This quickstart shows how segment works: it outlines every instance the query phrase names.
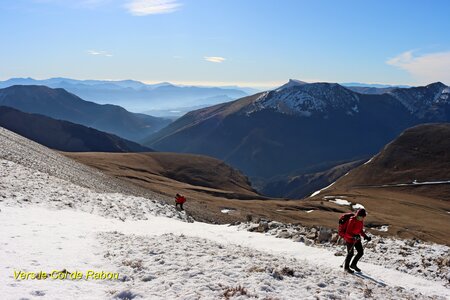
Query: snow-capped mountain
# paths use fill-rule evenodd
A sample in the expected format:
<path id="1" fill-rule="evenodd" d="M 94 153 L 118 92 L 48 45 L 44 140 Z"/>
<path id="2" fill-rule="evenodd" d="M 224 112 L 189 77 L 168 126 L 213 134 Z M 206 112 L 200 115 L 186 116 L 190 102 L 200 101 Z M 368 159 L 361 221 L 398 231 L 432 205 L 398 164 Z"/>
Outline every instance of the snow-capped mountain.
<path id="1" fill-rule="evenodd" d="M 415 116 L 420 119 L 435 121 L 446 121 L 450 114 L 450 88 L 442 83 L 440 82 L 436 82 L 423 87 L 418 87 L 406 89 L 396 89 L 388 93 L 399 101 Z"/>
<path id="2" fill-rule="evenodd" d="M 290 82 L 275 91 L 266 92 L 256 99 L 254 103 L 255 109 L 249 113 L 260 110 L 268 109 L 273 109 L 281 113 L 294 114 L 305 116 L 309 116 L 315 113 L 321 113 L 327 115 L 336 111 L 343 111 L 350 115 L 358 112 L 358 108 L 359 98 L 357 94 L 337 84 L 329 83 L 315 83 L 307 84 L 302 82 L 300 83 L 290 80 Z"/>
<path id="3" fill-rule="evenodd" d="M 310 116 L 314 113 L 321 113 L 325 115 L 339 111 L 344 111 L 348 114 L 353 114 L 358 113 L 359 93 L 335 83 L 308 83 L 292 79 L 287 83 L 276 90 L 265 92 L 253 102 L 255 108 L 250 112 L 266 109 L 273 109 L 281 113 L 292 114 L 297 114 L 303 116 Z M 423 87 L 405 88 L 389 88 L 379 95 L 392 96 L 408 109 L 409 112 L 419 119 L 425 119 L 437 121 L 444 121 L 446 117 L 447 107 L 450 103 L 450 88 L 439 81 Z"/>
<path id="4" fill-rule="evenodd" d="M 184 152 L 195 153 L 216 157 L 243 171 L 247 176 L 267 180 L 274 177 L 318 173 L 347 162 L 359 160 L 376 153 L 405 129 L 421 123 L 450 121 L 450 106 L 448 98 L 448 87 L 438 83 L 423 87 L 395 89 L 392 93 L 376 94 L 360 94 L 334 83 L 308 83 L 290 81 L 286 86 L 275 90 L 257 94 L 234 101 L 190 112 L 149 138 L 147 146 L 162 151 Z"/>

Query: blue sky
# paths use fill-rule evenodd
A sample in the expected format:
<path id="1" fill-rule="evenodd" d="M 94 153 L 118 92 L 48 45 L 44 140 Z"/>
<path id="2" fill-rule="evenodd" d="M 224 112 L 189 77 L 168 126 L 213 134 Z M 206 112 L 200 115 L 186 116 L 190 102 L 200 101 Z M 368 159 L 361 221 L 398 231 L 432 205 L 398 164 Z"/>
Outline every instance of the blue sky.
<path id="1" fill-rule="evenodd" d="M 393 1 L 249 0 L 12 0 L 0 1 L 0 80 L 16 77 L 30 77 L 41 79 L 52 77 L 67 77 L 79 79 L 133 79 L 151 83 L 165 81 L 177 83 L 205 85 L 235 85 L 259 87 L 271 87 L 279 85 L 291 78 L 309 81 L 356 82 L 419 85 L 439 80 L 450 85 L 450 17 L 450 1 L 429 1 L 399 0 Z"/>

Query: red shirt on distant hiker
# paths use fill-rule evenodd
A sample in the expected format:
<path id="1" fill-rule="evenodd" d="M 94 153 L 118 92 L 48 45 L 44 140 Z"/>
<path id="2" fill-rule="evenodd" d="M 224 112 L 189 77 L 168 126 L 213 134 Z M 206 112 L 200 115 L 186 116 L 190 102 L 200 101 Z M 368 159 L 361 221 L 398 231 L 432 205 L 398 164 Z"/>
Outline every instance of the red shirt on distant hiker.
<path id="1" fill-rule="evenodd" d="M 183 205 L 186 201 L 186 197 L 181 195 L 177 193 L 175 197 L 175 201 L 176 203 L 175 205 L 177 209 L 178 205 L 179 205 L 181 210 L 185 210 L 183 209 Z"/>

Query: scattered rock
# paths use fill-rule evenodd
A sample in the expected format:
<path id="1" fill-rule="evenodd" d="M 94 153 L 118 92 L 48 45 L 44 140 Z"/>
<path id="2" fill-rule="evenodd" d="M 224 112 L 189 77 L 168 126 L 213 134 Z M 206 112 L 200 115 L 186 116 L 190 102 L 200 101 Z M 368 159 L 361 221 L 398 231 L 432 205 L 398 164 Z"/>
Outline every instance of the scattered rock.
<path id="1" fill-rule="evenodd" d="M 292 238 L 292 234 L 286 231 L 283 231 L 281 232 L 275 237 L 280 238 L 284 238 L 289 239 L 287 238 Z"/>
<path id="2" fill-rule="evenodd" d="M 332 236 L 332 234 L 331 229 L 325 228 L 320 228 L 318 235 L 318 242 L 321 243 L 329 242 Z"/>
<path id="3" fill-rule="evenodd" d="M 148 282 L 157 278 L 158 277 L 156 277 L 152 275 L 147 275 L 143 277 L 142 278 L 141 280 L 145 282 Z"/>
<path id="4" fill-rule="evenodd" d="M 336 243 L 338 241 L 339 237 L 338 233 L 333 233 L 330 240 L 331 243 Z"/>
<path id="5" fill-rule="evenodd" d="M 304 236 L 301 236 L 301 235 L 293 239 L 295 242 L 300 242 L 304 243 L 305 241 L 305 240 Z"/>
<path id="6" fill-rule="evenodd" d="M 261 221 L 260 220 L 259 225 L 256 231 L 259 232 L 267 232 L 269 228 L 268 222 L 266 221 Z"/>
<path id="7" fill-rule="evenodd" d="M 316 233 L 315 232 L 311 232 L 307 234 L 306 237 L 306 238 L 311 239 L 315 239 L 316 237 Z"/>
<path id="8" fill-rule="evenodd" d="M 270 229 L 279 228 L 279 227 L 283 227 L 283 224 L 279 222 L 276 221 L 272 221 L 268 224 Z"/>
<path id="9" fill-rule="evenodd" d="M 309 246 L 315 243 L 314 242 L 314 241 L 310 239 L 305 239 L 305 242 L 304 240 L 305 245 Z"/>

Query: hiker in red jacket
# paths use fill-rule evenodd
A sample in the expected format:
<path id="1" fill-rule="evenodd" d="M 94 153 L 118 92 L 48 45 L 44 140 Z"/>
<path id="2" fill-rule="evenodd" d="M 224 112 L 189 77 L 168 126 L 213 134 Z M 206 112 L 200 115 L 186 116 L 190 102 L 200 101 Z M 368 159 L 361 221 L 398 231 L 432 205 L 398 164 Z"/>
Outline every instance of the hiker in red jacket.
<path id="1" fill-rule="evenodd" d="M 180 205 L 181 210 L 185 210 L 183 209 L 183 205 L 186 201 L 186 198 L 183 196 L 177 193 L 175 199 L 176 204 L 175 205 L 177 209 L 178 205 Z"/>
<path id="2" fill-rule="evenodd" d="M 363 255 L 363 249 L 361 241 L 361 235 L 366 240 L 370 241 L 372 239 L 364 233 L 363 229 L 364 225 L 363 221 L 366 216 L 366 211 L 362 208 L 356 212 L 354 216 L 349 219 L 347 227 L 345 233 L 344 238 L 346 242 L 347 250 L 347 254 L 345 262 L 345 270 L 350 273 L 354 273 L 354 270 L 361 273 L 361 270 L 357 266 L 358 261 Z M 350 265 L 350 262 L 354 254 L 354 248 L 356 248 L 357 253 Z"/>

